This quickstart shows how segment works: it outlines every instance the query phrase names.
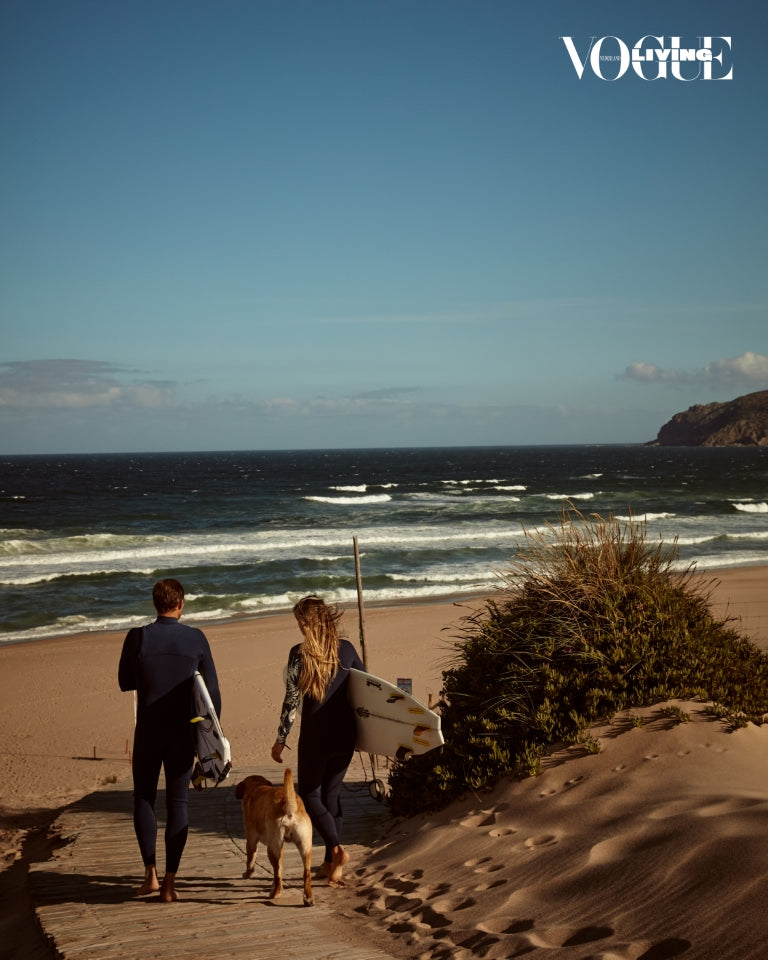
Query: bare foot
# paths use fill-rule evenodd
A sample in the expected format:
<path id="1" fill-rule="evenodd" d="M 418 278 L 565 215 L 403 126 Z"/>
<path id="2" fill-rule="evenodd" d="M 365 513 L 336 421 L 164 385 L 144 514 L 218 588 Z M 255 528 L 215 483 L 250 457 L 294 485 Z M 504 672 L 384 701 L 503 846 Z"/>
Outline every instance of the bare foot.
<path id="1" fill-rule="evenodd" d="M 349 861 L 350 857 L 340 844 L 332 849 L 332 856 L 331 871 L 329 876 L 329 880 L 332 885 L 341 885 L 343 868 Z"/>
<path id="2" fill-rule="evenodd" d="M 160 885 L 157 877 L 156 868 L 152 866 L 145 867 L 145 877 L 143 882 L 137 892 L 137 896 L 145 896 L 149 894 L 160 890 Z"/>
<path id="3" fill-rule="evenodd" d="M 166 874 L 160 887 L 160 898 L 161 902 L 168 903 L 176 902 L 179 898 L 175 890 L 175 874 Z"/>
<path id="4" fill-rule="evenodd" d="M 326 879 L 330 878 L 332 870 L 332 864 L 326 861 L 324 861 L 322 865 L 318 868 L 317 875 L 317 879 Z"/>

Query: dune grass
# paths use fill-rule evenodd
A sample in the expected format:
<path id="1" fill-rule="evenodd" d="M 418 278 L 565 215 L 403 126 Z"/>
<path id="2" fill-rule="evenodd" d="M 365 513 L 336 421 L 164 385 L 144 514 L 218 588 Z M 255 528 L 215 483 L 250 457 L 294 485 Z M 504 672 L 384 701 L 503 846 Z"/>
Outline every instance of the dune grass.
<path id="1" fill-rule="evenodd" d="M 393 814 L 406 816 L 441 807 L 470 790 L 483 793 L 503 775 L 536 775 L 544 755 L 558 745 L 581 744 L 586 751 L 600 751 L 589 728 L 619 711 L 680 698 L 707 701 L 716 715 L 734 727 L 764 721 L 768 706 L 768 657 L 754 643 L 712 615 L 708 601 L 716 581 L 701 584 L 692 567 L 679 570 L 677 546 L 648 541 L 645 523 L 590 516 L 568 509 L 559 524 L 526 533 L 518 553 L 503 577 L 503 591 L 476 613 L 464 618 L 449 668 L 443 673 L 444 699 L 442 724 L 446 743 L 441 749 L 396 763 L 390 772 L 390 802 Z"/>

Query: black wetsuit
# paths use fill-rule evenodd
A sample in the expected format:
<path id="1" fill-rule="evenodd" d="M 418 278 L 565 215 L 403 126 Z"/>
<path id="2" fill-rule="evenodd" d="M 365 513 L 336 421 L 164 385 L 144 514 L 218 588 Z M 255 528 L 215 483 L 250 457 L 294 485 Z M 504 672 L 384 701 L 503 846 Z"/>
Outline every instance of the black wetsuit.
<path id="1" fill-rule="evenodd" d="M 221 704 L 217 675 L 208 642 L 202 631 L 180 623 L 175 617 L 159 616 L 155 622 L 145 627 L 131 629 L 125 638 L 119 665 L 118 677 L 120 690 L 137 690 L 137 715 L 132 760 L 134 791 L 134 826 L 145 866 L 155 865 L 157 824 L 155 813 L 155 803 L 161 766 L 165 770 L 167 816 L 165 836 L 166 872 L 175 874 L 178 869 L 188 833 L 188 794 L 194 759 L 194 743 L 190 721 L 192 713 L 192 683 L 195 671 L 199 671 L 204 679 L 216 711 L 220 716 Z"/>
<path id="2" fill-rule="evenodd" d="M 286 694 L 281 713 L 277 742 L 284 743 L 292 726 L 300 702 L 302 702 L 301 726 L 298 747 L 298 790 L 313 823 L 325 842 L 325 861 L 332 862 L 331 850 L 341 842 L 342 811 L 340 794 L 344 776 L 354 753 L 356 732 L 354 714 L 347 696 L 348 669 L 352 667 L 363 670 L 363 665 L 353 645 L 345 639 L 339 639 L 340 666 L 322 702 L 306 695 L 302 699 L 298 686 L 302 658 L 301 643 L 290 650 L 286 679 Z"/>

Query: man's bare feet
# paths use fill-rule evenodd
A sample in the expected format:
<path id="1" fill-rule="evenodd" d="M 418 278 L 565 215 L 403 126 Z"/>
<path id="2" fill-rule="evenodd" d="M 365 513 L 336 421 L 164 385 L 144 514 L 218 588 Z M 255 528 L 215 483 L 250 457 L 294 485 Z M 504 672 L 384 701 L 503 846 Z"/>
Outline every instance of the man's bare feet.
<path id="1" fill-rule="evenodd" d="M 168 903 L 176 902 L 178 899 L 178 895 L 175 890 L 175 874 L 166 873 L 160 887 L 160 898 L 161 902 Z"/>
<path id="2" fill-rule="evenodd" d="M 145 867 L 145 877 L 143 882 L 137 892 L 137 896 L 145 896 L 161 889 L 156 872 L 156 867 L 153 865 Z"/>
<path id="3" fill-rule="evenodd" d="M 348 863 L 350 858 L 348 854 L 340 844 L 332 849 L 332 857 L 331 870 L 329 876 L 329 882 L 333 885 L 343 885 L 342 876 L 344 866 Z"/>

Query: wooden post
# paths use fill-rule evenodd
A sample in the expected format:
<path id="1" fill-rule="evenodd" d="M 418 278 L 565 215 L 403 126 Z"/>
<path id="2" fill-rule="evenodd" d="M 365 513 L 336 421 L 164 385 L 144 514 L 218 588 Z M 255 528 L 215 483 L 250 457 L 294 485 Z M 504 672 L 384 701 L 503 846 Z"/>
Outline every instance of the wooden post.
<path id="1" fill-rule="evenodd" d="M 361 650 L 361 658 L 367 672 L 367 656 L 365 642 L 365 632 L 364 613 L 362 591 L 362 586 L 358 542 L 357 536 L 353 536 L 353 541 L 355 565 L 358 601 L 359 623 L 359 631 Z"/>

